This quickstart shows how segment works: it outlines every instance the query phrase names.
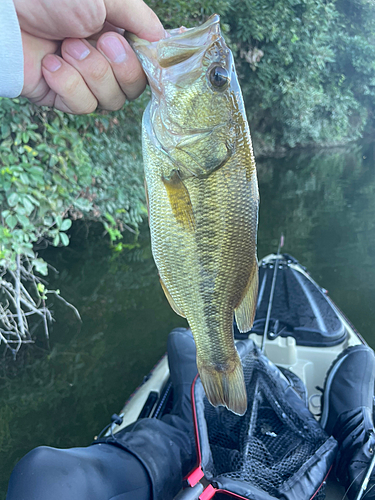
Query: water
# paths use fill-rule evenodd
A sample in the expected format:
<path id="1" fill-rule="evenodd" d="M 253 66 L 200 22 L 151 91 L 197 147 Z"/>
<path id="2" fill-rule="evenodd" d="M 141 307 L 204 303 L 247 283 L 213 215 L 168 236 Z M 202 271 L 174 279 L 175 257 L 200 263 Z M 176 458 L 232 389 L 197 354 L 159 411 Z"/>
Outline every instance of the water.
<path id="1" fill-rule="evenodd" d="M 173 313 L 162 293 L 151 255 L 147 227 L 143 228 L 138 247 L 118 254 L 112 252 L 98 225 L 89 229 L 82 223 L 73 229 L 71 245 L 67 248 L 50 250 L 44 254 L 59 271 L 59 275 L 51 276 L 51 284 L 61 290 L 61 294 L 78 308 L 84 321 L 81 325 L 73 311 L 59 302 L 54 304 L 56 322 L 51 330 L 50 351 L 46 350 L 42 338 L 36 348 L 19 357 L 15 365 L 8 365 L 8 373 L 0 369 L 0 498 L 4 498 L 9 475 L 15 463 L 28 451 L 38 445 L 48 445 L 60 447 L 86 446 L 108 421 L 111 414 L 120 410 L 122 404 L 165 351 L 167 334 L 173 327 L 185 325 L 184 320 Z M 375 177 L 374 144 L 343 149 L 295 153 L 281 159 L 263 159 L 258 162 L 261 202 L 258 250 L 259 257 L 276 250 L 281 231 L 285 236 L 285 251 L 291 253 L 305 265 L 318 282 L 329 290 L 330 295 L 371 345 L 375 348 L 375 254 Z"/>

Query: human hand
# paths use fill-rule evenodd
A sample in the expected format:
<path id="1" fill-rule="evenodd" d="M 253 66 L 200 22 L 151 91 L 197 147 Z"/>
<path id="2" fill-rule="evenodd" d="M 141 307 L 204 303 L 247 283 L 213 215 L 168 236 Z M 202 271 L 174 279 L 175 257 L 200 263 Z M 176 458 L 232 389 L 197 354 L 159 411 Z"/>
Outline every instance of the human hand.
<path id="1" fill-rule="evenodd" d="M 109 110 L 116 110 L 122 107 L 126 99 L 134 99 L 142 93 L 146 84 L 146 79 L 139 61 L 128 43 L 122 35 L 124 29 L 150 41 L 158 40 L 164 36 L 164 30 L 155 13 L 141 0 L 14 0 L 15 5 L 21 28 L 24 56 L 24 85 L 21 95 L 39 105 L 47 105 L 69 113 L 80 114 L 93 112 L 98 107 Z"/>

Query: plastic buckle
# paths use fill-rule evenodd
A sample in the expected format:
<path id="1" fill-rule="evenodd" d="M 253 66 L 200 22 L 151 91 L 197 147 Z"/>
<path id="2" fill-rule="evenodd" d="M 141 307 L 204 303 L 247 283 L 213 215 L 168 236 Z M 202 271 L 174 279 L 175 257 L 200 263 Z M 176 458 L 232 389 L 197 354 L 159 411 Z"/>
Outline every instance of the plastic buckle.
<path id="1" fill-rule="evenodd" d="M 203 471 L 202 471 L 201 467 L 199 467 L 193 471 L 187 478 L 187 481 L 190 486 L 193 487 L 197 484 L 204 475 Z"/>
<path id="2" fill-rule="evenodd" d="M 199 500 L 209 500 L 213 498 L 213 497 L 216 493 L 216 490 L 211 484 L 207 486 L 207 487 L 202 493 L 199 497 Z"/>

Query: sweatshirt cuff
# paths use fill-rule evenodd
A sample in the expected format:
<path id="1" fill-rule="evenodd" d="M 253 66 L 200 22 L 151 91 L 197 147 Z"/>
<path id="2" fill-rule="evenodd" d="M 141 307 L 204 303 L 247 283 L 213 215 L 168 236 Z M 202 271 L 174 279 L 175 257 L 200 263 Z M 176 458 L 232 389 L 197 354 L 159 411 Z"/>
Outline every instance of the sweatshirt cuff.
<path id="1" fill-rule="evenodd" d="M 22 41 L 21 32 L 13 0 L 1 0 L 0 21 L 0 96 L 5 97 L 15 97 L 19 96 L 23 88 L 24 82 L 24 63 Z"/>

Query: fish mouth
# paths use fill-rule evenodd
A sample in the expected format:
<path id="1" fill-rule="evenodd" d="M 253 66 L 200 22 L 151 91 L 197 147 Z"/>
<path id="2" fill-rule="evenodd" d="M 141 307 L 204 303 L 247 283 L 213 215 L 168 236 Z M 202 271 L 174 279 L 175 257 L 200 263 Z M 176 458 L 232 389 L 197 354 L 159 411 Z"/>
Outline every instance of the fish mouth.
<path id="1" fill-rule="evenodd" d="M 171 68 L 196 56 L 204 53 L 210 45 L 221 38 L 220 25 L 220 15 L 214 14 L 203 25 L 193 28 L 187 28 L 183 27 L 175 29 L 166 30 L 167 36 L 159 41 L 151 42 L 141 39 L 131 33 L 126 33 L 125 36 L 129 42 L 139 59 L 149 79 L 150 83 L 155 80 L 157 69 Z"/>
<path id="2" fill-rule="evenodd" d="M 205 23 L 200 26 L 192 28 L 187 28 L 183 27 L 175 29 L 170 30 L 166 30 L 168 36 L 160 41 L 164 42 L 173 37 L 175 42 L 188 42 L 189 46 L 194 41 L 198 45 L 205 45 L 204 40 L 207 36 L 214 35 L 220 35 L 220 15 L 214 14 L 209 17 Z"/>

